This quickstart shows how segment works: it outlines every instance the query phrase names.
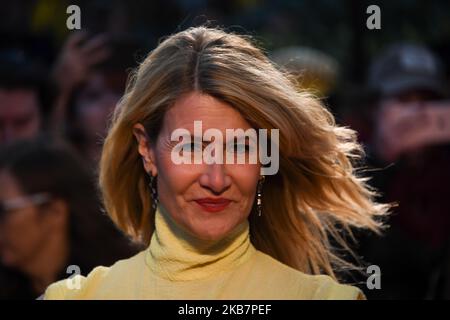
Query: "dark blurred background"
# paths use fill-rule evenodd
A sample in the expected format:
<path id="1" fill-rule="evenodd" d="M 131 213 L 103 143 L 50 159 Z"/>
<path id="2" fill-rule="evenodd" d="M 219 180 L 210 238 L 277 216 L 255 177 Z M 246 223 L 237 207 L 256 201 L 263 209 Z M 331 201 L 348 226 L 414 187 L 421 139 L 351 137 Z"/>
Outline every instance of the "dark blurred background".
<path id="1" fill-rule="evenodd" d="M 95 186 L 98 160 L 110 115 L 124 91 L 128 74 L 163 37 L 190 27 L 205 24 L 244 34 L 250 34 L 279 67 L 299 76 L 299 90 L 310 90 L 320 98 L 335 116 L 338 123 L 356 129 L 367 154 L 367 174 L 374 176 L 370 183 L 380 191 L 380 201 L 398 202 L 383 237 L 356 232 L 357 243 L 352 244 L 364 267 L 373 264 L 381 268 L 381 288 L 370 290 L 366 284 L 367 274 L 343 273 L 342 279 L 360 286 L 369 299 L 450 299 L 450 293 L 450 118 L 449 83 L 450 63 L 450 1 L 428 1 L 284 0 L 273 1 L 253 0 L 180 0 L 148 1 L 101 0 L 79 1 L 51 0 L 1 1 L 0 20 L 0 299 L 35 298 L 53 281 L 67 277 L 66 266 L 76 264 L 84 275 L 97 265 L 109 265 L 119 259 L 129 257 L 142 248 L 122 236 L 105 216 Z M 81 8 L 81 31 L 68 30 L 66 8 L 73 3 Z M 381 13 L 381 29 L 368 30 L 365 22 L 371 14 L 365 11 L 371 5 L 378 5 Z M 94 241 L 96 246 L 86 245 Z"/>

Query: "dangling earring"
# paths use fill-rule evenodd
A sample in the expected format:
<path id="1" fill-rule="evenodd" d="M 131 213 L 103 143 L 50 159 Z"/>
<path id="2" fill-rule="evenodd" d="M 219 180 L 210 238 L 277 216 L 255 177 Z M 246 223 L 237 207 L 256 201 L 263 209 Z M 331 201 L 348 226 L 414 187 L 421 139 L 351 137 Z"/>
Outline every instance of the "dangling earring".
<path id="1" fill-rule="evenodd" d="M 152 208 L 156 211 L 158 203 L 158 197 L 156 183 L 156 177 L 152 175 L 150 175 L 150 181 L 149 186 L 151 191 L 152 201 Z"/>
<path id="2" fill-rule="evenodd" d="M 257 210 L 258 216 L 261 216 L 262 212 L 262 189 L 265 178 L 265 176 L 261 176 L 263 177 L 258 181 L 257 192 Z"/>

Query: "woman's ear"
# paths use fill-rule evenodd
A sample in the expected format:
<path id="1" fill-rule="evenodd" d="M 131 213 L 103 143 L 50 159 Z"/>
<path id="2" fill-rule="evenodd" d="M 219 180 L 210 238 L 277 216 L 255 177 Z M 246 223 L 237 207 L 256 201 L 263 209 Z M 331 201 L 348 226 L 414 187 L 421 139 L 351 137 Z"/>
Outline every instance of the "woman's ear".
<path id="1" fill-rule="evenodd" d="M 143 125 L 138 123 L 133 126 L 133 134 L 137 140 L 138 146 L 138 153 L 142 156 L 144 168 L 147 173 L 156 176 L 157 170 L 155 163 L 155 152 L 150 144 L 150 140 Z"/>

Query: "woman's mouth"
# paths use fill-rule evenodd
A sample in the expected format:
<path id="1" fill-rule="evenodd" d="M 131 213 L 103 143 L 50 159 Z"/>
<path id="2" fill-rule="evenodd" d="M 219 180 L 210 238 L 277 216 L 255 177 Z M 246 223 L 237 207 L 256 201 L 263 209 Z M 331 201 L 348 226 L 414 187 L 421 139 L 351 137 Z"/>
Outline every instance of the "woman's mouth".
<path id="1" fill-rule="evenodd" d="M 218 212 L 224 210 L 231 202 L 231 200 L 223 198 L 201 198 L 203 199 L 198 199 L 194 201 L 204 210 L 210 212 Z"/>

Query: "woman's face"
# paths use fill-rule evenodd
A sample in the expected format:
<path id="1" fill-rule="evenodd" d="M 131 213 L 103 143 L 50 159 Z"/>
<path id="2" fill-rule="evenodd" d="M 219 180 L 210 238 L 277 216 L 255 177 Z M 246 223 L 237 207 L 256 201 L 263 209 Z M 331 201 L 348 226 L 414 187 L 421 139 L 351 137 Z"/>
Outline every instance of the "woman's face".
<path id="1" fill-rule="evenodd" d="M 223 238 L 247 218 L 251 211 L 255 197 L 256 189 L 260 173 L 260 164 L 240 164 L 235 163 L 211 164 L 176 164 L 172 161 L 171 154 L 173 147 L 180 141 L 171 141 L 171 135 L 174 130 L 181 128 L 187 129 L 194 137 L 194 121 L 202 121 L 202 135 L 206 129 L 212 128 L 217 129 L 222 133 L 224 145 L 234 144 L 234 139 L 226 140 L 226 129 L 241 129 L 246 130 L 251 128 L 250 124 L 231 106 L 210 96 L 197 93 L 192 93 L 179 99 L 171 109 L 166 113 L 161 131 L 154 146 L 140 142 L 139 152 L 143 155 L 146 171 L 157 175 L 158 193 L 159 200 L 177 224 L 196 237 L 206 240 L 217 240 Z"/>

